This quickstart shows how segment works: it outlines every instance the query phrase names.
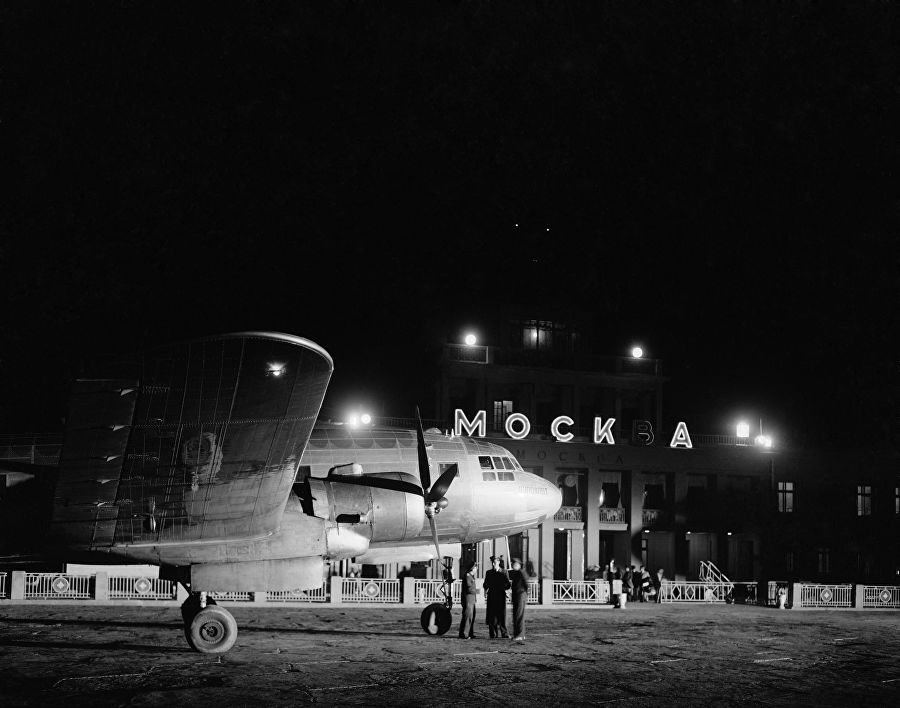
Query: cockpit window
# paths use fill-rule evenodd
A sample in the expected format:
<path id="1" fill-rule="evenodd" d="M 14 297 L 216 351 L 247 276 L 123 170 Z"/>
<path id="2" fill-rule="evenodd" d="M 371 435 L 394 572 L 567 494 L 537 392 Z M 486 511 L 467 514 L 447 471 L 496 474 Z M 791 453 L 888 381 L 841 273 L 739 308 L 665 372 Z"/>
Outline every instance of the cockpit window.
<path id="1" fill-rule="evenodd" d="M 495 469 L 503 469 L 504 467 L 501 459 L 499 456 L 495 456 L 491 458 L 494 464 L 495 465 L 493 465 Z"/>
<path id="2" fill-rule="evenodd" d="M 514 470 L 515 468 L 509 457 L 504 457 L 502 458 L 503 464 L 505 469 L 510 470 Z"/>
<path id="3" fill-rule="evenodd" d="M 501 471 L 497 473 L 497 474 L 500 481 L 515 481 L 515 476 L 513 472 L 507 471 Z"/>
<path id="4" fill-rule="evenodd" d="M 524 469 L 515 457 L 511 458 L 514 464 L 516 469 L 520 471 L 524 471 Z"/>
<path id="5" fill-rule="evenodd" d="M 496 481 L 496 473 L 492 471 L 482 471 L 483 481 Z"/>
<path id="6" fill-rule="evenodd" d="M 493 469 L 493 465 L 489 456 L 480 456 L 478 457 L 481 469 Z"/>

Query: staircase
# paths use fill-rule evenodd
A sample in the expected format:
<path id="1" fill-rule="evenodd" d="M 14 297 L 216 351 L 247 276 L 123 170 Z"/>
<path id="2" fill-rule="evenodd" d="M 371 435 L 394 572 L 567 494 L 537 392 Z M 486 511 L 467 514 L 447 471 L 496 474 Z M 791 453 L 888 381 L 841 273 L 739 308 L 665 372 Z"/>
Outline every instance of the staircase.
<path id="1" fill-rule="evenodd" d="M 723 573 L 710 561 L 700 561 L 700 581 L 709 586 L 723 587 L 727 588 L 725 594 L 726 596 L 733 595 L 734 586 L 727 576 Z"/>

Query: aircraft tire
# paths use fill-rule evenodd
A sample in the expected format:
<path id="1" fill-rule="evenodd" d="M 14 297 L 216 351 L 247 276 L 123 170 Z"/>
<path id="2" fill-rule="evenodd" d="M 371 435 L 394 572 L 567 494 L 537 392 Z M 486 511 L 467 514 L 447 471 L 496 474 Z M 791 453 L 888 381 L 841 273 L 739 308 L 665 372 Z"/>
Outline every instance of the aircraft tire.
<path id="1" fill-rule="evenodd" d="M 236 622 L 231 614 L 223 608 L 213 605 L 208 605 L 195 615 L 189 627 L 185 627 L 189 643 L 197 652 L 213 654 L 223 653 L 232 648 L 236 640 L 238 631 Z"/>
<path id="2" fill-rule="evenodd" d="M 420 619 L 423 630 L 429 635 L 438 636 L 445 634 L 449 629 L 452 623 L 452 613 L 444 604 L 438 603 L 431 603 L 423 611 Z"/>

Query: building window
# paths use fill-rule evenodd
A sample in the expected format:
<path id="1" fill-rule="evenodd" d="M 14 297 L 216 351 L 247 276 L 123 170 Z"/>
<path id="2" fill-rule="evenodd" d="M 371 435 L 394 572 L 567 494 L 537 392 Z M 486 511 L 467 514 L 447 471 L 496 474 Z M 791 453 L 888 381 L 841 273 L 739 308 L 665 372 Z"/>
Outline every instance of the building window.
<path id="1" fill-rule="evenodd" d="M 857 516 L 871 516 L 872 487 L 867 485 L 857 485 Z"/>
<path id="2" fill-rule="evenodd" d="M 895 487 L 895 514 L 900 514 L 900 487 Z"/>
<path id="3" fill-rule="evenodd" d="M 779 512 L 790 513 L 794 511 L 794 482 L 778 482 L 778 506 Z"/>
<path id="4" fill-rule="evenodd" d="M 828 548 L 817 548 L 818 573 L 821 575 L 828 575 L 830 572 L 830 552 Z"/>
<path id="5" fill-rule="evenodd" d="M 498 400 L 493 402 L 493 430 L 498 431 L 502 431 L 507 418 L 513 411 L 513 402 L 505 400 L 501 401 Z"/>
<path id="6" fill-rule="evenodd" d="M 645 567 L 649 567 L 649 540 L 646 536 L 642 535 L 641 538 L 641 562 Z"/>
<path id="7" fill-rule="evenodd" d="M 795 555 L 793 550 L 787 550 L 785 556 L 785 569 L 787 573 L 791 573 L 794 571 L 795 561 Z"/>

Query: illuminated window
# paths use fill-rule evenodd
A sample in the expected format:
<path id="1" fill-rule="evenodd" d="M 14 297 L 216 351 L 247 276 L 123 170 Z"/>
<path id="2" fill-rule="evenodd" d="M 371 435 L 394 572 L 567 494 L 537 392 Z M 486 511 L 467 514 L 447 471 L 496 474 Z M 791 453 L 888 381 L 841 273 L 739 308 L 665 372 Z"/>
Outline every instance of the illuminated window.
<path id="1" fill-rule="evenodd" d="M 486 469 L 488 470 L 493 469 L 493 465 L 489 456 L 480 456 L 478 457 L 481 469 L 485 470 Z"/>
<path id="2" fill-rule="evenodd" d="M 495 400 L 493 403 L 493 416 L 492 421 L 494 430 L 500 431 L 504 430 L 504 426 L 507 418 L 513 411 L 513 402 L 506 400 Z"/>
<path id="3" fill-rule="evenodd" d="M 794 511 L 794 482 L 778 482 L 778 505 L 779 512 L 790 513 Z"/>
<path id="4" fill-rule="evenodd" d="M 871 516 L 872 487 L 867 485 L 857 485 L 857 516 Z"/>

